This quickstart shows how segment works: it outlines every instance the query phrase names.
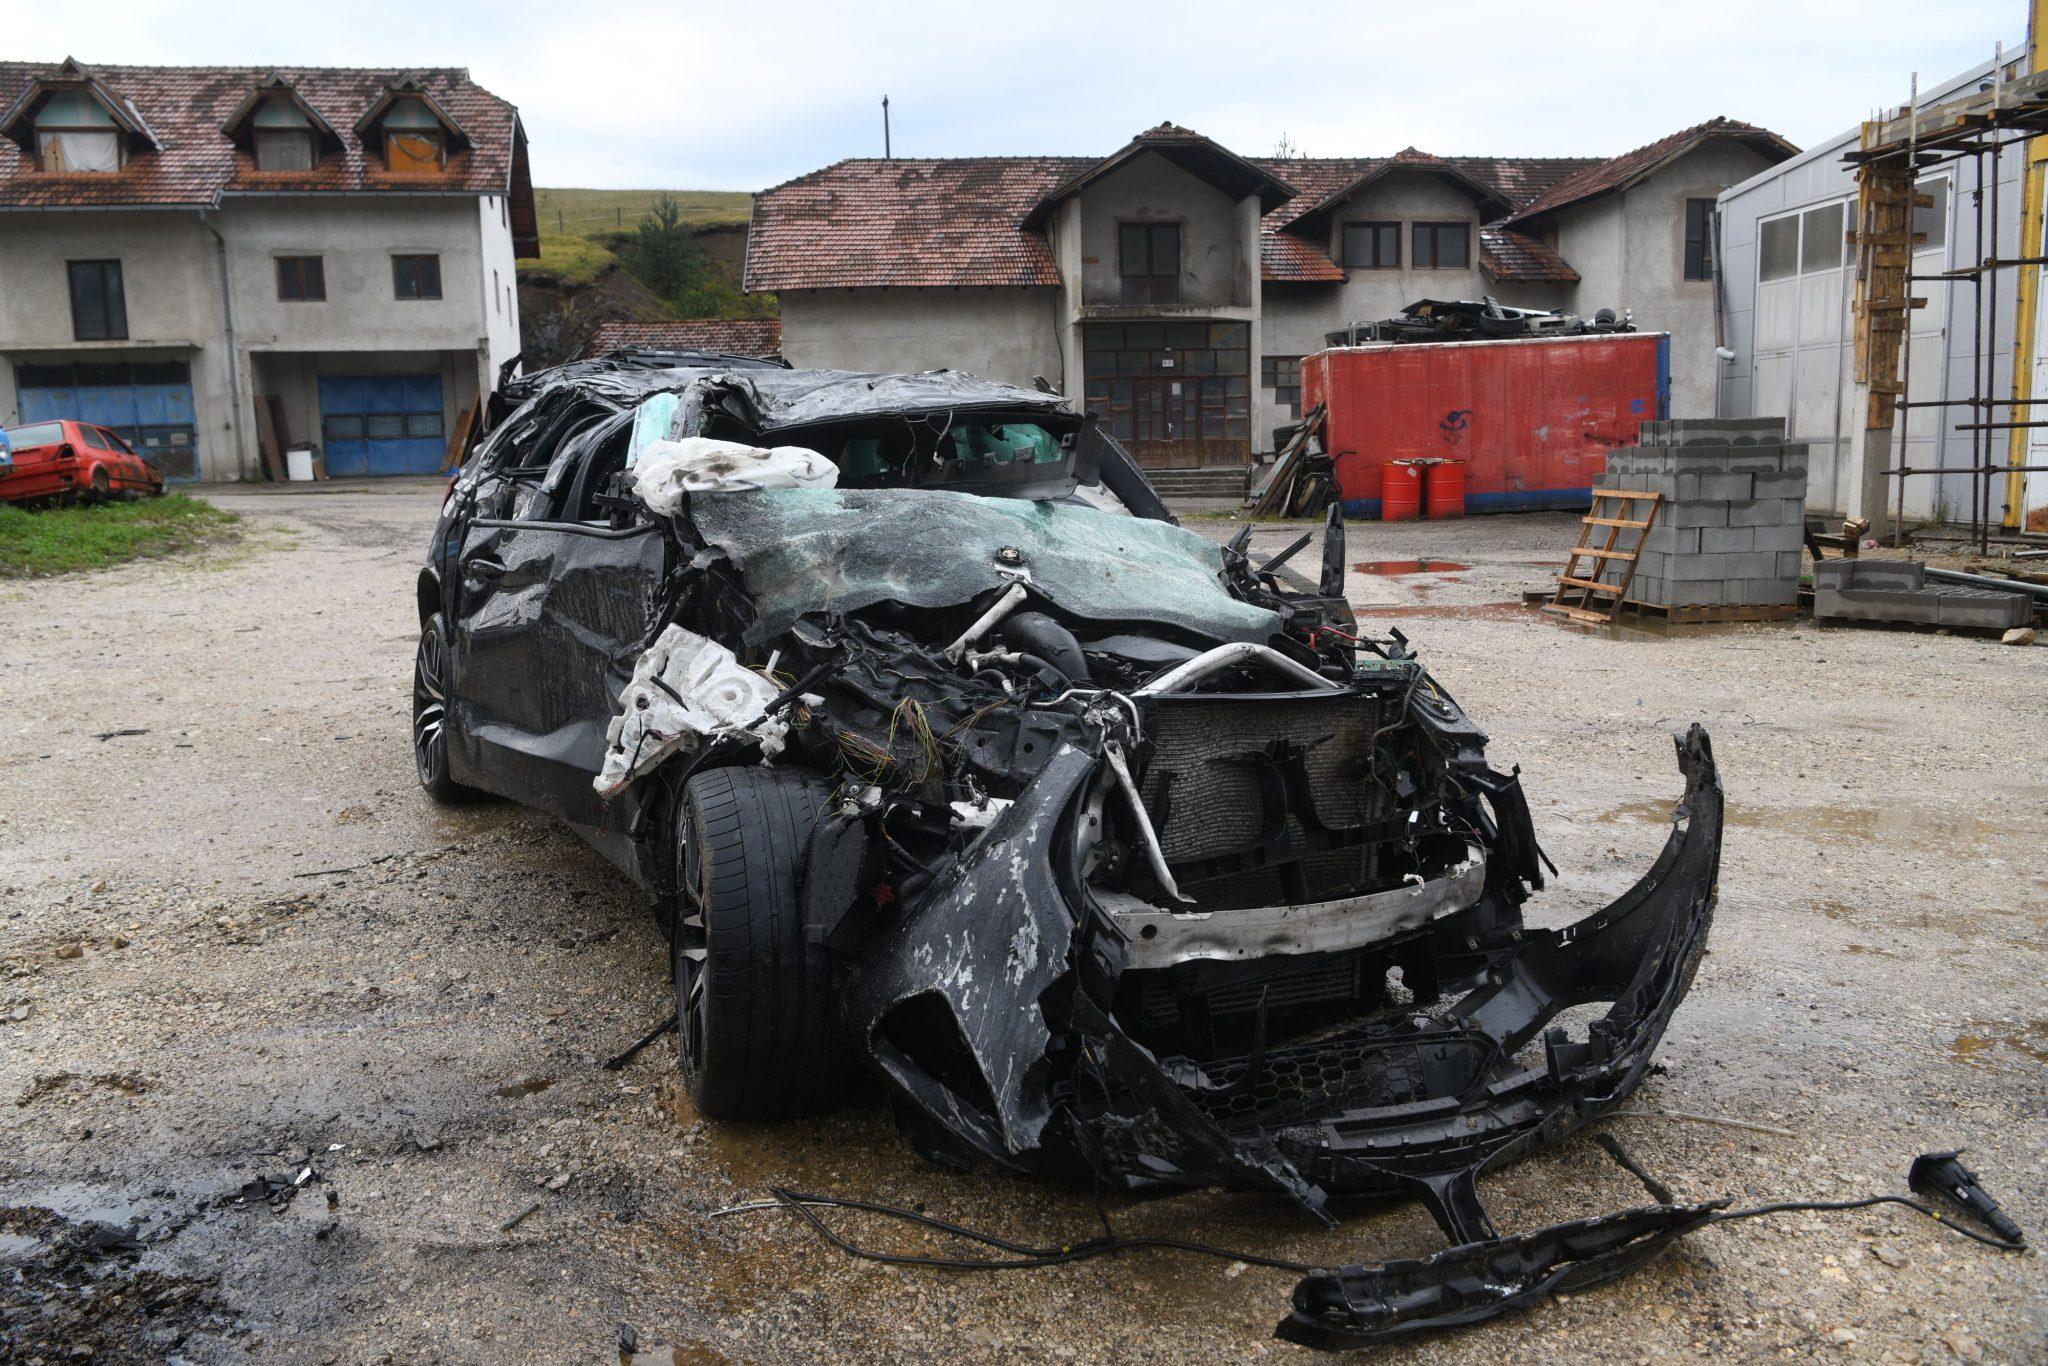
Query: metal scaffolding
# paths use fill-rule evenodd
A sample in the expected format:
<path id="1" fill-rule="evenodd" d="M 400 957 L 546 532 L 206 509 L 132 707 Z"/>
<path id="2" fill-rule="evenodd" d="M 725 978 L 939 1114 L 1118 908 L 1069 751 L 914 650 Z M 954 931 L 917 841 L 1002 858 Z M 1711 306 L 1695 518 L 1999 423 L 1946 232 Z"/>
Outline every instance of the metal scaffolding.
<path id="1" fill-rule="evenodd" d="M 1896 482 L 1892 544 L 1904 537 L 1906 479 L 1922 475 L 1970 475 L 1970 530 L 1981 554 L 1989 548 L 1996 481 L 2008 475 L 2007 505 L 1996 510 L 2001 522 L 2012 526 L 2018 510 L 2010 476 L 2048 472 L 2048 466 L 1996 461 L 1994 433 L 2048 427 L 2048 419 L 2014 418 L 2014 410 L 2044 404 L 2015 373 L 1997 398 L 1998 282 L 2002 270 L 2039 271 L 2048 255 L 1999 255 L 1999 177 L 2006 148 L 2048 131 L 2048 71 L 2008 81 L 2001 51 L 1988 89 L 1922 110 L 1917 93 L 1898 117 L 1864 124 L 1862 147 L 1844 158 L 1857 167 L 1858 219 L 1849 239 L 1856 247 L 1855 295 L 1857 380 L 1869 389 L 1865 460 L 1889 456 L 1892 427 L 1897 426 L 1896 461 L 1883 473 Z M 1913 284 L 1934 281 L 1970 285 L 1974 302 L 1969 397 L 1912 399 L 1912 311 L 1928 303 L 1912 293 Z M 1931 203 L 1915 186 L 1926 171 L 1967 161 L 1975 163 L 1973 265 L 1927 274 L 1913 272 L 1913 250 L 1926 234 L 1913 232 L 1913 210 Z M 1909 419 L 1898 419 L 1898 410 L 1968 408 L 1970 419 L 1949 429 L 1969 434 L 1970 464 L 1914 467 L 1908 460 Z M 2040 250 L 2040 242 L 2022 242 L 2018 247 Z"/>

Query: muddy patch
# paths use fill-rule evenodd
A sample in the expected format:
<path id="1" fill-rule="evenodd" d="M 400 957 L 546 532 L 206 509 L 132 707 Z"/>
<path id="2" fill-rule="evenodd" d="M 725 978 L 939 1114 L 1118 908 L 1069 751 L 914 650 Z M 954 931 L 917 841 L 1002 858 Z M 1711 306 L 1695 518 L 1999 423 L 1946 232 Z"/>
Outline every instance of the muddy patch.
<path id="1" fill-rule="evenodd" d="M 1980 1067 L 2048 1064 L 2048 1020 L 2031 1020 L 2022 1022 L 1979 1021 L 1968 1024 L 1950 1046 L 1951 1056 L 1964 1063 Z"/>
<path id="2" fill-rule="evenodd" d="M 37 1076 L 14 1101 L 17 1107 L 30 1105 L 53 1094 L 73 1087 L 101 1089 L 127 1095 L 141 1095 L 150 1089 L 148 1081 L 137 1073 L 106 1073 L 84 1076 L 74 1072 L 64 1071 Z"/>
<path id="3" fill-rule="evenodd" d="M 195 1334 L 229 1323 L 211 1282 L 144 1268 L 145 1248 L 135 1228 L 67 1218 L 45 1207 L 0 1205 L 0 1345 L 0 1358 L 8 1361 L 65 1360 L 126 1361 L 161 1360 L 193 1346 Z M 196 1354 L 209 1356 L 222 1345 L 216 1339 L 213 1348 Z"/>

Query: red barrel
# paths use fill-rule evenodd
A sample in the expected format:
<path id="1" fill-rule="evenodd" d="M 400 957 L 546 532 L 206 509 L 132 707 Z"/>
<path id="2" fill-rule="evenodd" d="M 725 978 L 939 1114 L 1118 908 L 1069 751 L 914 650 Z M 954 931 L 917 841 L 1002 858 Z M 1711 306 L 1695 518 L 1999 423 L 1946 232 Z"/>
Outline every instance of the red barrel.
<path id="1" fill-rule="evenodd" d="M 1426 515 L 1430 520 L 1461 517 L 1465 514 L 1465 461 L 1452 459 L 1440 459 L 1430 464 L 1426 475 L 1425 488 Z"/>
<path id="2" fill-rule="evenodd" d="M 1413 460 L 1395 460 L 1386 465 L 1381 500 L 1381 520 L 1386 521 L 1417 520 L 1421 515 L 1424 483 L 1421 463 Z"/>

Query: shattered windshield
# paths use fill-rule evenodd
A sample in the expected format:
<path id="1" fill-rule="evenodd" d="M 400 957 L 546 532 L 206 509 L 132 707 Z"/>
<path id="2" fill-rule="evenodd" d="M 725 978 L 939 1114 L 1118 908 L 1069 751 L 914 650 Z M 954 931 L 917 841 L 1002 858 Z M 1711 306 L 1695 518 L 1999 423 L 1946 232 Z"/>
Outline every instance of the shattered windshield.
<path id="1" fill-rule="evenodd" d="M 1204 639 L 1263 642 L 1281 627 L 1276 613 L 1233 598 L 1222 583 L 1222 549 L 1206 538 L 1173 525 L 1061 503 L 987 498 L 946 490 L 876 489 L 785 489 L 695 498 L 689 514 L 704 541 L 725 551 L 738 566 L 759 613 L 747 634 L 750 643 L 774 637 L 814 610 L 849 612 L 888 600 L 926 609 L 954 606 L 1018 579 L 1071 614 L 1097 623 L 1140 622 L 1177 627 Z"/>

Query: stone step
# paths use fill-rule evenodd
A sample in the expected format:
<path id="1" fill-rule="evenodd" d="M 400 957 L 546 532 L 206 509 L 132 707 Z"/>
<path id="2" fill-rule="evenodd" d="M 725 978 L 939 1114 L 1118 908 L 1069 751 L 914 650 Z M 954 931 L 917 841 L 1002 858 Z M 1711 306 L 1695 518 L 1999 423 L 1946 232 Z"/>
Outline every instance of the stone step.
<path id="1" fill-rule="evenodd" d="M 1187 470 L 1146 470 L 1147 478 L 1162 496 L 1185 496 L 1221 497 L 1242 496 L 1247 488 L 1247 471 L 1243 467 Z"/>

